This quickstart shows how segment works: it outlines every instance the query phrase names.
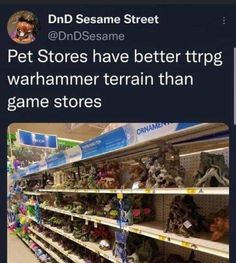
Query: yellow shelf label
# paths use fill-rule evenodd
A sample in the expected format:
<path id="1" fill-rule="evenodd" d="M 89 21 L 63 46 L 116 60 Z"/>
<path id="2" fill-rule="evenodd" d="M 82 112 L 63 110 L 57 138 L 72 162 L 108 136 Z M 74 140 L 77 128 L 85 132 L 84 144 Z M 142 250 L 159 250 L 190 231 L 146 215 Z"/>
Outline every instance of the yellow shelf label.
<path id="1" fill-rule="evenodd" d="M 187 190 L 187 194 L 196 194 L 197 193 L 197 189 L 195 188 L 188 188 Z"/>
<path id="2" fill-rule="evenodd" d="M 117 196 L 118 199 L 123 199 L 123 193 L 118 193 Z"/>
<path id="3" fill-rule="evenodd" d="M 159 236 L 159 240 L 164 241 L 168 238 L 165 236 L 159 235 L 158 238 Z"/>
<path id="4" fill-rule="evenodd" d="M 145 191 L 145 193 L 152 193 L 153 191 L 154 190 L 150 188 L 146 188 Z"/>
<path id="5" fill-rule="evenodd" d="M 183 241 L 182 240 L 181 245 L 182 247 L 189 248 L 191 247 L 191 243 Z"/>
<path id="6" fill-rule="evenodd" d="M 141 230 L 136 228 L 130 228 L 130 231 L 135 233 L 140 234 L 141 232 Z"/>

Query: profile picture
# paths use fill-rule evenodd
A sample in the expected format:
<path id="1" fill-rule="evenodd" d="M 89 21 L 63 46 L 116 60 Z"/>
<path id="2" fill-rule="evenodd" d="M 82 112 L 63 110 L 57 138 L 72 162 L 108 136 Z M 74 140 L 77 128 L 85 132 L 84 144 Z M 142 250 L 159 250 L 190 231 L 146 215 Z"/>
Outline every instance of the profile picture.
<path id="1" fill-rule="evenodd" d="M 28 44 L 34 42 L 38 35 L 39 31 L 39 23 L 38 19 L 35 15 L 35 14 L 29 11 L 23 10 L 15 13 L 9 18 L 7 26 L 8 33 L 11 39 L 15 42 L 21 44 Z"/>

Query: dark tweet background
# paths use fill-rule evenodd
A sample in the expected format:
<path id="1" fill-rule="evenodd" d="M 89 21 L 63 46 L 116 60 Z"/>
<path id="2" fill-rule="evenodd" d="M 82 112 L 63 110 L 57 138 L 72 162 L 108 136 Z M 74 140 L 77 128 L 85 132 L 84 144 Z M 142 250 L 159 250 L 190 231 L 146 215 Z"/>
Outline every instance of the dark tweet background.
<path id="1" fill-rule="evenodd" d="M 6 262 L 6 199 L 7 195 L 6 182 L 6 138 L 8 125 L 13 122 L 154 122 L 224 122 L 230 126 L 231 177 L 231 247 L 235 247 L 236 242 L 234 240 L 236 216 L 234 209 L 234 201 L 236 194 L 234 190 L 235 184 L 236 165 L 234 159 L 236 152 L 236 129 L 233 124 L 233 48 L 236 44 L 236 6 L 232 5 L 136 5 L 75 5 L 69 4 L 65 5 L 56 3 L 49 5 L 26 4 L 22 5 L 16 4 L 0 5 L 1 24 L 0 29 L 0 75 L 1 79 L 0 104 L 0 153 L 1 157 L 0 168 L 1 179 L 0 183 L 1 213 L 0 222 L 2 233 L 0 240 L 1 262 Z M 24 52 L 30 49 L 35 52 L 39 49 L 44 48 L 60 51 L 78 52 L 93 48 L 101 52 L 116 51 L 128 52 L 135 48 L 145 51 L 146 47 L 150 50 L 161 49 L 174 52 L 183 51 L 187 49 L 208 52 L 223 51 L 224 55 L 223 59 L 224 63 L 222 67 L 204 67 L 197 65 L 191 68 L 195 73 L 197 84 L 193 87 L 164 87 L 160 88 L 150 87 L 105 87 L 101 85 L 92 88 L 82 87 L 7 87 L 6 74 L 12 73 L 20 74 L 38 71 L 46 74 L 69 73 L 100 74 L 104 72 L 120 74 L 134 74 L 141 71 L 152 73 L 160 70 L 159 65 L 151 64 L 135 66 L 131 64 L 107 65 L 95 65 L 91 63 L 81 66 L 77 65 L 44 65 L 35 63 L 34 67 L 29 64 L 7 64 L 7 49 L 12 48 Z M 129 13 L 148 16 L 156 14 L 160 15 L 161 21 L 160 25 L 155 26 L 88 26 L 80 25 L 80 30 L 85 30 L 113 32 L 124 32 L 127 36 L 127 41 L 110 43 L 98 42 L 48 42 L 47 37 L 48 30 L 47 19 L 47 13 L 53 13 L 60 15 L 67 13 L 83 13 L 87 15 L 117 16 Z M 103 101 L 103 107 L 99 109 L 52 109 L 7 111 L 7 99 L 12 96 L 23 97 L 47 97 L 51 99 L 65 95 L 75 97 L 101 97 Z M 41 25 L 40 33 L 36 41 L 30 45 L 16 45 L 8 36 L 6 27 L 9 16 L 19 10 L 28 10 L 37 14 Z M 183 72 L 188 74 L 190 69 L 186 64 L 180 65 L 163 65 L 160 71 Z M 230 262 L 236 262 L 236 254 L 232 248 Z M 49 30 L 63 29 L 61 25 L 51 25 Z M 70 25 L 70 30 L 78 30 L 78 25 Z M 67 25 L 64 29 L 69 29 Z"/>

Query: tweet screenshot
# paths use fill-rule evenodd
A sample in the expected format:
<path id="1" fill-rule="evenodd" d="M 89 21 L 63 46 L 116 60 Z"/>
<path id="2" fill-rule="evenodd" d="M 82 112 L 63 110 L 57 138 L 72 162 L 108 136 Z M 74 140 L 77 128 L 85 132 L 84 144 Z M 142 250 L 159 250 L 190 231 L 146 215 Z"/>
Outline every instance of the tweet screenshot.
<path id="1" fill-rule="evenodd" d="M 236 259 L 234 234 L 236 215 L 234 207 L 236 165 L 234 161 L 236 153 L 236 30 L 236 5 L 224 4 L 127 4 L 71 4 L 69 0 L 62 3 L 0 4 L 1 27 L 0 54 L 1 83 L 0 104 L 1 117 L 0 128 L 0 170 L 1 174 L 0 195 L 2 236 L 0 244 L 1 262 L 6 263 L 184 263 L 234 263 Z"/>

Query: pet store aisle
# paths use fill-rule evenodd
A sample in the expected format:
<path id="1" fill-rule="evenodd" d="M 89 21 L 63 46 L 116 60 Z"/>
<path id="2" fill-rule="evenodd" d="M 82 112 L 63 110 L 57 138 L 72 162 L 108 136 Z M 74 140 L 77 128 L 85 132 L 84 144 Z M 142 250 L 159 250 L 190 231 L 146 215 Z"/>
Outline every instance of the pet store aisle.
<path id="1" fill-rule="evenodd" d="M 36 257 L 22 241 L 12 232 L 8 231 L 8 263 L 26 263 L 24 262 L 31 263 L 37 263 L 39 262 Z"/>

